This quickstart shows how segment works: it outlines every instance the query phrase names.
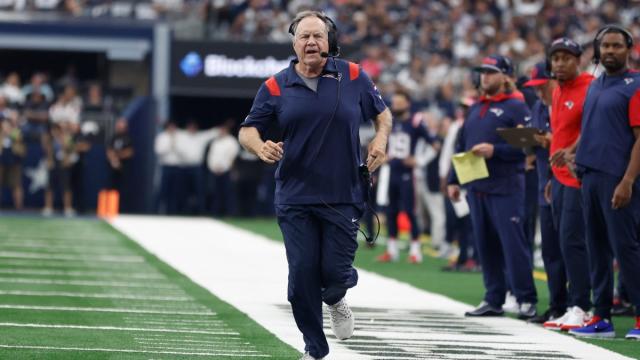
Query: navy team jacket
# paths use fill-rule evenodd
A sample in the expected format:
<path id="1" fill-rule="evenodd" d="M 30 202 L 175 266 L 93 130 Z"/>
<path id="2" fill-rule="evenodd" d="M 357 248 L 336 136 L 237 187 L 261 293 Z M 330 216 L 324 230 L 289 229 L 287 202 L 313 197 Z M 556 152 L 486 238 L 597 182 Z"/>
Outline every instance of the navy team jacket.
<path id="1" fill-rule="evenodd" d="M 619 76 L 608 76 L 604 74 L 592 82 L 587 92 L 583 110 L 581 136 L 576 155 L 576 162 L 580 169 L 588 168 L 596 170 L 618 177 L 623 177 L 630 160 L 631 151 L 635 141 L 632 128 L 640 126 L 640 72 L 629 71 Z"/>
<path id="2" fill-rule="evenodd" d="M 519 92 L 508 94 L 502 94 L 489 98 L 483 97 L 470 108 L 463 126 L 460 131 L 456 149 L 456 153 L 470 151 L 473 146 L 486 142 L 494 145 L 494 153 L 492 158 L 486 160 L 489 174 L 489 178 L 477 180 L 464 184 L 466 188 L 473 191 L 490 194 L 510 194 L 524 191 L 524 163 L 525 155 L 522 149 L 512 147 L 499 136 L 496 130 L 500 128 L 508 128 L 520 125 L 524 126 L 531 115 Z M 457 177 L 452 170 L 449 183 L 457 184 Z"/>
<path id="3" fill-rule="evenodd" d="M 360 151 L 359 128 L 362 123 L 374 118 L 387 108 L 377 89 L 366 74 L 357 64 L 329 57 L 319 79 L 316 93 L 307 86 L 294 69 L 296 59 L 288 67 L 266 81 L 259 89 L 249 114 L 240 126 L 254 127 L 263 135 L 270 126 L 277 125 L 283 132 L 284 154 L 280 161 L 275 176 L 276 184 L 275 205 L 338 203 L 362 203 L 364 199 L 358 168 L 362 161 Z"/>

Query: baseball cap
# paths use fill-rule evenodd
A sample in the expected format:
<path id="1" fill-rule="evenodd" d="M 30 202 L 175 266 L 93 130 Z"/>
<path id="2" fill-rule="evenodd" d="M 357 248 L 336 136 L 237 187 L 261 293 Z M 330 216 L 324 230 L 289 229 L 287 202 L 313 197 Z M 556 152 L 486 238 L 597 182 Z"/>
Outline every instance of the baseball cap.
<path id="1" fill-rule="evenodd" d="M 511 60 L 507 57 L 499 55 L 491 55 L 486 57 L 482 60 L 482 64 L 473 68 L 473 70 L 483 72 L 481 71 L 486 71 L 501 72 L 507 75 L 512 75 L 514 71 L 513 64 Z"/>
<path id="2" fill-rule="evenodd" d="M 523 86 L 528 87 L 543 85 L 551 79 L 552 79 L 551 75 L 548 70 L 546 61 L 543 61 L 536 64 L 531 71 L 530 80 L 524 83 Z"/>
<path id="3" fill-rule="evenodd" d="M 582 46 L 573 40 L 566 37 L 562 37 L 557 39 L 552 42 L 549 51 L 549 56 L 556 52 L 561 50 L 566 51 L 573 55 L 577 57 L 581 56 L 583 52 Z"/>

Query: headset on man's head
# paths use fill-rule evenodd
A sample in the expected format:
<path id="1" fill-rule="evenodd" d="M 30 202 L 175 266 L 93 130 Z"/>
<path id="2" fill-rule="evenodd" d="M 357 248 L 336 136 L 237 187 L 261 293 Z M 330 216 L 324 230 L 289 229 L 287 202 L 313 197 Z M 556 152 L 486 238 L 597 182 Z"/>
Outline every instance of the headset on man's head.
<path id="1" fill-rule="evenodd" d="M 305 16 L 300 16 L 296 17 L 290 25 L 288 31 L 291 35 L 295 36 L 295 31 L 300 21 L 305 18 L 309 16 L 314 16 L 320 19 L 327 25 L 328 29 L 328 39 L 329 49 L 328 53 L 321 53 L 321 56 L 326 57 L 336 57 L 340 56 L 340 48 L 338 44 L 338 30 L 336 25 L 334 21 L 329 17 L 323 13 L 319 11 L 310 11 L 303 15 Z"/>
<path id="2" fill-rule="evenodd" d="M 613 32 L 619 33 L 624 36 L 627 48 L 632 48 L 634 44 L 633 36 L 630 31 L 621 26 L 614 24 L 608 24 L 599 30 L 594 38 L 593 43 L 593 60 L 594 64 L 599 65 L 601 56 L 599 47 L 603 37 L 608 33 Z"/>

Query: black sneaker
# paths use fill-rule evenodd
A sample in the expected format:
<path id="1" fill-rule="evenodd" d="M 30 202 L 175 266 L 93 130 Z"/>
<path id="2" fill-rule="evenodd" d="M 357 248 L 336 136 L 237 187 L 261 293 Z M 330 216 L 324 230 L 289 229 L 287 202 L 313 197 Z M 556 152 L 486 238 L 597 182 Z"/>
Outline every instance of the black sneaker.
<path id="1" fill-rule="evenodd" d="M 528 320 L 529 323 L 539 324 L 543 324 L 551 319 L 556 319 L 564 315 L 565 311 L 562 311 L 554 309 L 549 309 L 540 315 L 538 315 Z"/>
<path id="2" fill-rule="evenodd" d="M 618 299 L 614 299 L 614 303 L 612 308 L 611 310 L 611 314 L 615 316 L 634 316 L 635 314 L 633 307 L 633 305 L 625 301 Z"/>
<path id="3" fill-rule="evenodd" d="M 491 305 L 485 301 L 482 301 L 477 308 L 471 311 L 465 312 L 465 316 L 470 317 L 480 317 L 499 316 L 503 316 L 504 312 L 501 307 L 496 307 Z"/>
<path id="4" fill-rule="evenodd" d="M 533 318 L 536 317 L 537 313 L 536 305 L 531 303 L 522 303 L 519 305 L 519 309 L 518 313 L 517 318 L 521 320 L 528 320 Z"/>

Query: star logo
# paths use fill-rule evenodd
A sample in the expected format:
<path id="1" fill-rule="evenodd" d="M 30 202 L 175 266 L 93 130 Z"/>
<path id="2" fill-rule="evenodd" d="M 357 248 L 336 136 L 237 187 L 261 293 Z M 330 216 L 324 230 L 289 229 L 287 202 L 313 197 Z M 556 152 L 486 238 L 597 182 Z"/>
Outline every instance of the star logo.
<path id="1" fill-rule="evenodd" d="M 573 108 L 574 104 L 574 102 L 572 101 L 567 101 L 564 103 L 567 108 L 571 110 Z"/>
<path id="2" fill-rule="evenodd" d="M 26 176 L 30 179 L 29 188 L 29 193 L 33 194 L 37 192 L 46 188 L 48 181 L 48 172 L 46 162 L 45 160 L 41 160 L 36 167 L 30 168 L 26 168 L 25 171 Z"/>
<path id="3" fill-rule="evenodd" d="M 624 81 L 626 85 L 628 85 L 634 82 L 634 79 L 632 78 L 625 78 Z"/>

